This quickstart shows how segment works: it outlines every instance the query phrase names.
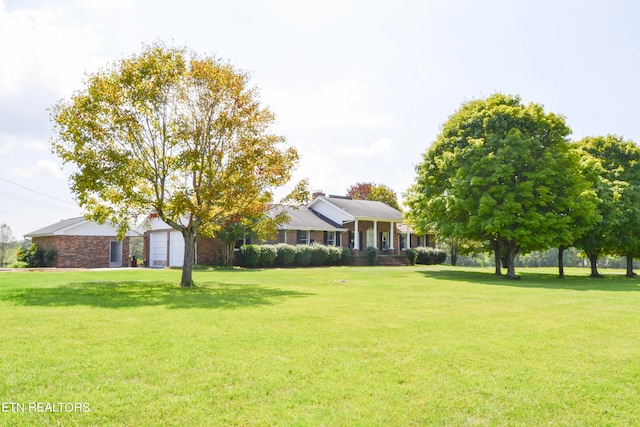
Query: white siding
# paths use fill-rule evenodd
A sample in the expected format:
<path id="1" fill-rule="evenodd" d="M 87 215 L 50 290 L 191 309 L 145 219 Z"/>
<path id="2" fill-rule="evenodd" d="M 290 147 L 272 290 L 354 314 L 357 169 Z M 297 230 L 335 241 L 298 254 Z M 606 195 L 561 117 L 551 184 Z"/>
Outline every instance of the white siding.
<path id="1" fill-rule="evenodd" d="M 354 217 L 341 209 L 327 202 L 322 199 L 317 199 L 313 204 L 312 210 L 313 210 L 323 215 L 338 224 L 342 224 L 346 221 L 353 221 Z"/>
<path id="2" fill-rule="evenodd" d="M 53 234 L 82 236 L 111 236 L 115 237 L 117 234 L 117 228 L 107 223 L 101 224 L 91 221 L 87 221 L 59 231 Z M 125 236 L 133 236 L 138 235 L 130 231 Z"/>

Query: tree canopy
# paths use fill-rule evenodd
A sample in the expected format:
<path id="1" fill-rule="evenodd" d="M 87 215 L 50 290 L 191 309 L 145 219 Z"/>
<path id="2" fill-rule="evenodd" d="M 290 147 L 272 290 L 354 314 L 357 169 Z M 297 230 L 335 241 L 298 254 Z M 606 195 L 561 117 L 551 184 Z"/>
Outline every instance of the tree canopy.
<path id="1" fill-rule="evenodd" d="M 106 68 L 87 77 L 84 87 L 70 98 L 59 101 L 51 110 L 57 136 L 52 141 L 53 149 L 64 161 L 76 166 L 71 178 L 71 189 L 88 216 L 100 222 L 109 220 L 118 225 L 122 236 L 133 218 L 155 212 L 165 222 L 182 233 L 186 243 L 181 286 L 191 286 L 195 242 L 198 236 L 211 236 L 243 217 L 263 217 L 274 197 L 274 189 L 287 183 L 298 160 L 297 150 L 285 144 L 285 138 L 270 131 L 276 116 L 260 103 L 258 89 L 249 86 L 249 75 L 218 58 L 198 55 L 183 47 L 168 47 L 158 42 L 144 48 L 142 53 L 115 62 Z"/>
<path id="2" fill-rule="evenodd" d="M 378 184 L 371 182 L 358 182 L 347 189 L 346 195 L 354 199 L 378 201 L 382 202 L 396 209 L 401 210 L 400 206 L 398 202 L 396 193 L 389 187 L 383 184 Z"/>
<path id="3" fill-rule="evenodd" d="M 618 255 L 627 257 L 627 276 L 634 276 L 632 259 L 640 255 L 640 148 L 631 141 L 626 141 L 621 137 L 613 135 L 587 137 L 573 144 L 580 153 L 586 166 L 583 170 L 583 174 L 590 177 L 594 189 L 598 194 L 597 209 L 600 219 L 576 242 L 576 246 L 583 250 L 590 260 L 593 277 L 600 277 L 597 267 L 597 261 L 600 256 L 606 254 Z"/>
<path id="4" fill-rule="evenodd" d="M 453 237 L 491 243 L 499 260 L 499 249 L 504 249 L 509 278 L 515 278 L 515 258 L 517 254 L 571 243 L 576 239 L 575 230 L 583 230 L 585 225 L 595 222 L 594 195 L 587 181 L 577 172 L 579 157 L 569 149 L 568 138 L 570 130 L 561 116 L 545 112 L 542 106 L 534 103 L 525 106 L 519 97 L 500 94 L 495 94 L 485 99 L 467 102 L 448 119 L 439 135 L 416 168 L 417 176 L 415 182 L 406 194 L 406 203 L 410 210 L 407 216 L 410 224 L 420 232 L 434 230 L 443 238 Z"/>

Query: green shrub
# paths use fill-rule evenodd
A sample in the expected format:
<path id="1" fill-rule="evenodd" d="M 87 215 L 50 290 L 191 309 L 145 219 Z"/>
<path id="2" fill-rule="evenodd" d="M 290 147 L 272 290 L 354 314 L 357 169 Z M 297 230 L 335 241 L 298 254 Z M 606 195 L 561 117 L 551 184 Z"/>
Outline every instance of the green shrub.
<path id="1" fill-rule="evenodd" d="M 307 245 L 296 245 L 296 252 L 295 265 L 303 267 L 309 265 L 311 261 L 312 254 L 312 250 L 311 246 Z"/>
<path id="2" fill-rule="evenodd" d="M 28 266 L 29 265 L 25 262 L 21 261 L 16 261 L 16 262 L 9 265 L 9 268 L 27 268 Z"/>
<path id="3" fill-rule="evenodd" d="M 366 257 L 368 265 L 375 265 L 378 254 L 378 252 L 377 248 L 370 246 L 366 248 Z"/>
<path id="4" fill-rule="evenodd" d="M 409 265 L 416 265 L 417 257 L 418 255 L 415 249 L 409 248 L 407 248 L 405 254 L 406 256 L 409 261 Z"/>
<path id="5" fill-rule="evenodd" d="M 435 253 L 434 260 L 434 264 L 442 264 L 446 261 L 447 255 L 447 253 L 443 250 L 438 249 L 434 249 Z"/>
<path id="6" fill-rule="evenodd" d="M 277 256 L 274 263 L 278 266 L 283 267 L 287 267 L 291 266 L 295 263 L 296 253 L 296 248 L 294 245 L 286 244 L 276 244 Z"/>
<path id="7" fill-rule="evenodd" d="M 241 246 L 240 251 L 241 256 L 240 259 L 240 265 L 247 268 L 256 268 L 260 266 L 261 251 L 259 245 L 251 244 Z"/>
<path id="8" fill-rule="evenodd" d="M 326 265 L 327 261 L 329 257 L 328 247 L 324 245 L 316 243 L 314 243 L 310 246 L 311 248 L 311 256 L 310 265 L 315 266 L 319 266 Z"/>
<path id="9" fill-rule="evenodd" d="M 351 256 L 351 251 L 350 249 L 346 247 L 342 247 L 341 250 L 340 262 L 338 262 L 342 265 L 344 265 L 347 263 L 347 259 Z"/>
<path id="10" fill-rule="evenodd" d="M 327 246 L 328 254 L 327 265 L 336 265 L 340 263 L 343 253 L 343 248 L 333 246 L 329 246 L 328 248 Z"/>
<path id="11" fill-rule="evenodd" d="M 415 250 L 417 254 L 417 264 L 429 265 L 438 264 L 442 264 L 446 259 L 446 253 L 442 250 L 436 249 L 429 247 L 416 247 Z"/>
<path id="12" fill-rule="evenodd" d="M 277 248 L 273 245 L 259 245 L 260 253 L 260 262 L 259 266 L 264 268 L 265 267 L 272 267 L 277 256 Z"/>
<path id="13" fill-rule="evenodd" d="M 17 251 L 16 256 L 17 262 L 26 264 L 27 267 L 47 267 L 51 265 L 57 255 L 56 249 L 45 250 L 34 243 L 27 249 L 22 247 Z"/>
<path id="14" fill-rule="evenodd" d="M 51 266 L 57 256 L 57 252 L 56 249 L 50 249 L 45 252 L 44 257 L 44 261 L 46 266 Z"/>

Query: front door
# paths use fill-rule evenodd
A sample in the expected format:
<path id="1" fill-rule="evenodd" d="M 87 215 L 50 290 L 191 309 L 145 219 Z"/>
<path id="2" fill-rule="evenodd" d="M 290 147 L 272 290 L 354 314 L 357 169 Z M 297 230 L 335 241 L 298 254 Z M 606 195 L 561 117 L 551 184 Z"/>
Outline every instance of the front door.
<path id="1" fill-rule="evenodd" d="M 122 241 L 116 241 L 112 240 L 110 243 L 110 267 L 122 267 Z"/>
<path id="2" fill-rule="evenodd" d="M 389 232 L 381 232 L 380 235 L 380 248 L 383 250 L 389 250 L 389 236 L 390 236 Z"/>

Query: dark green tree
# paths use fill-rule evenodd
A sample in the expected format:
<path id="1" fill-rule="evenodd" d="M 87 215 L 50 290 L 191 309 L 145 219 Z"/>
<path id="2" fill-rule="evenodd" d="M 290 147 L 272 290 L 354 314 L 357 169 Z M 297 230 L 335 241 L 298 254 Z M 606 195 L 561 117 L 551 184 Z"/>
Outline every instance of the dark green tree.
<path id="1" fill-rule="evenodd" d="M 534 104 L 524 105 L 519 97 L 500 94 L 494 94 L 486 99 L 467 102 L 445 123 L 437 139 L 424 155 L 422 163 L 418 165 L 416 181 L 406 194 L 409 223 L 419 231 L 432 229 L 443 238 L 453 237 L 491 243 L 494 248 L 502 248 L 505 261 L 509 278 L 515 278 L 515 259 L 517 254 L 540 250 L 575 240 L 572 230 L 577 223 L 595 215 L 590 187 L 578 172 L 578 156 L 569 150 L 568 137 L 570 130 L 561 116 L 544 112 L 542 105 Z M 577 218 L 573 215 L 577 209 L 592 213 Z"/>
<path id="2" fill-rule="evenodd" d="M 631 141 L 615 135 L 608 136 L 590 137 L 585 138 L 575 144 L 577 150 L 581 151 L 585 164 L 584 174 L 590 177 L 599 198 L 597 205 L 600 219 L 583 237 L 577 240 L 576 246 L 584 251 L 591 263 L 591 277 L 600 277 L 596 262 L 602 255 L 609 254 L 627 257 L 627 277 L 633 277 L 633 258 L 640 256 L 640 148 Z"/>

